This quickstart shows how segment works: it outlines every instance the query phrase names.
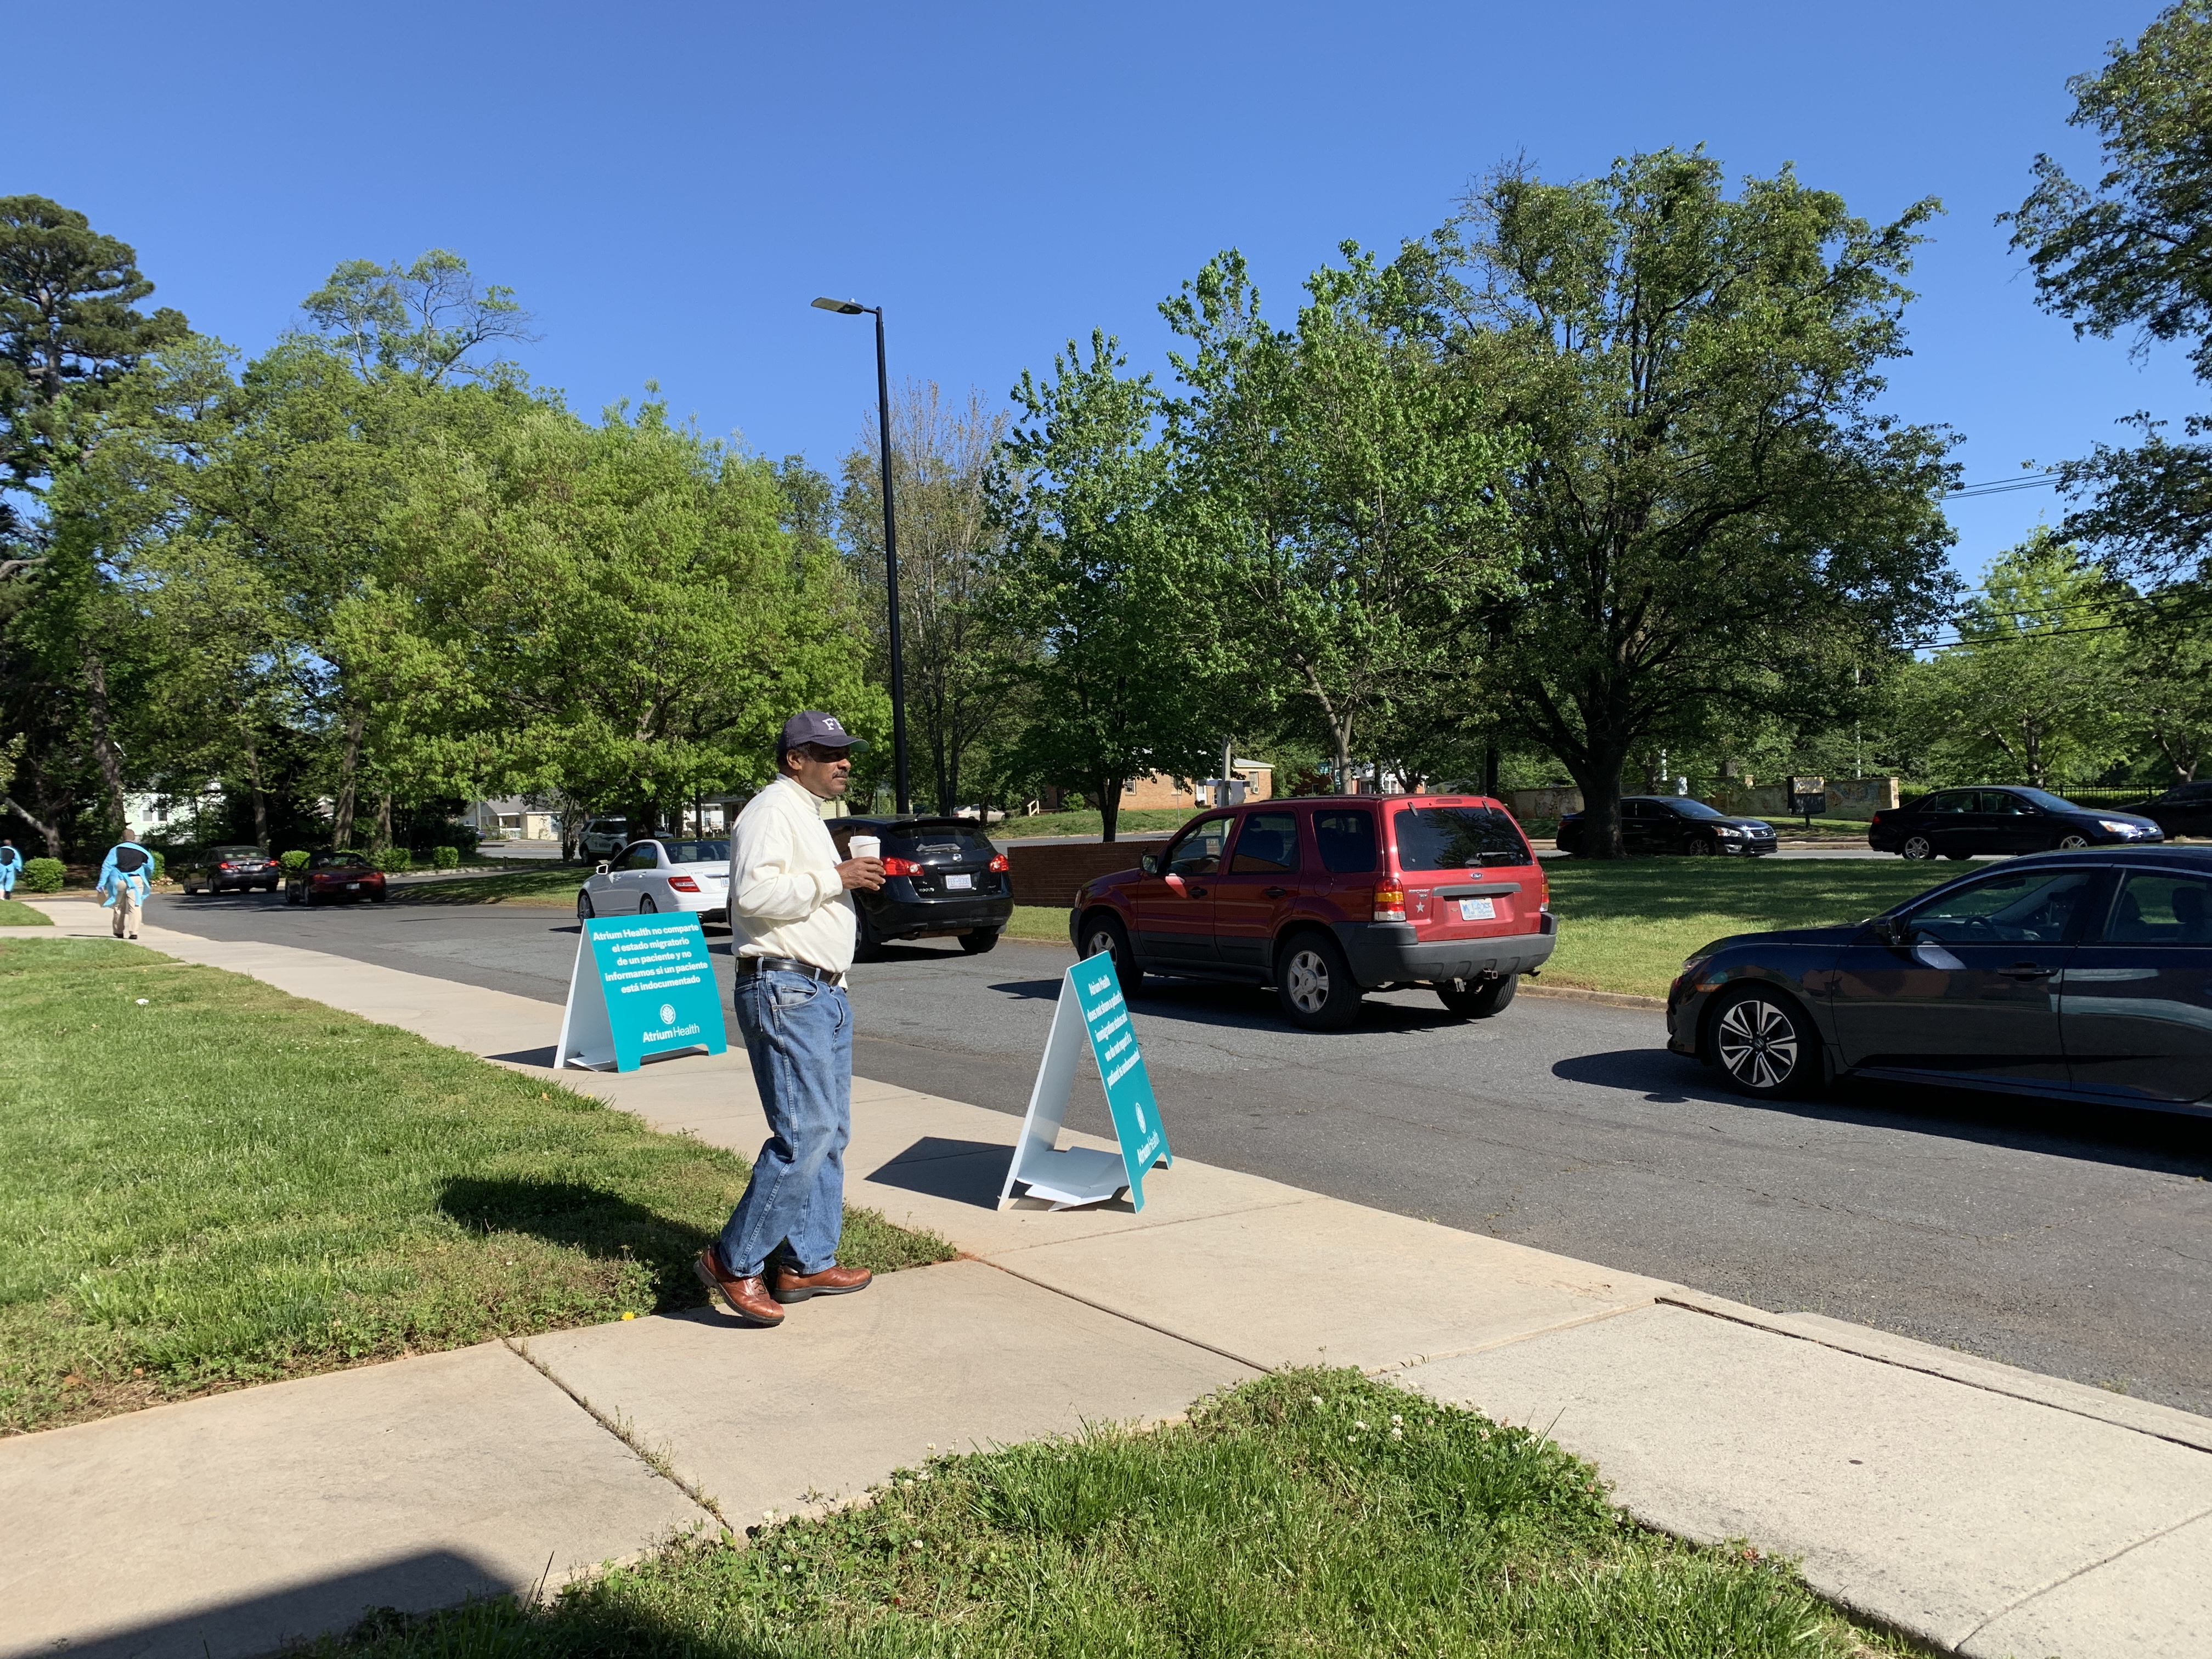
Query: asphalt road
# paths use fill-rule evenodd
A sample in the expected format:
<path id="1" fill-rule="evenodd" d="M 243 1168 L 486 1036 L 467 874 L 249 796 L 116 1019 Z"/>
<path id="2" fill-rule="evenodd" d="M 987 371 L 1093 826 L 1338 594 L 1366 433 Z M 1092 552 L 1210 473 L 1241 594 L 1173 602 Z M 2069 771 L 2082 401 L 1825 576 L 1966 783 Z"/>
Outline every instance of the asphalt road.
<path id="1" fill-rule="evenodd" d="M 1139 999 L 1135 1018 L 1175 1151 L 1351 1200 L 1680 1282 L 1774 1310 L 1816 1310 L 2025 1366 L 2212 1413 L 2212 1126 L 2202 1121 L 1939 1092 L 1851 1087 L 1823 1101 L 1753 1104 L 1717 1088 L 1702 1067 L 1666 1054 L 1658 1014 L 1528 996 L 1491 1022 L 1451 1020 L 1425 993 L 1380 996 L 1349 1032 L 1296 1032 L 1259 992 L 1188 985 Z M 1024 1109 L 1067 950 L 1018 943 L 970 958 L 949 944 L 908 946 L 853 974 L 859 1073 L 1018 1115 Z M 291 944 L 559 1002 L 565 995 L 577 943 L 574 920 L 554 909 L 391 904 L 302 911 L 258 895 L 155 898 L 149 921 L 203 935 Z M 1314 1263 L 1316 1316 L 1360 1287 Z M 1079 1085 L 1073 1126 L 1106 1130 L 1102 1096 L 1091 1080 Z M 726 981 L 726 936 L 709 935 Z"/>

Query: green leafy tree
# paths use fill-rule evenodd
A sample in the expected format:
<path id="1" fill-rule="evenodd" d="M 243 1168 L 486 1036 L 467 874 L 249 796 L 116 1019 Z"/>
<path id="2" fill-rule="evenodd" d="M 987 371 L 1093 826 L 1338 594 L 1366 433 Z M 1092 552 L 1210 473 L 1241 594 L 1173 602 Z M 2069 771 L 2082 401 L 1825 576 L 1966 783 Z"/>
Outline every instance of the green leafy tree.
<path id="1" fill-rule="evenodd" d="M 1431 307 L 1452 325 L 1448 360 L 1480 385 L 1496 420 L 1527 439 L 1505 487 L 1522 560 L 1520 590 L 1491 608 L 1482 675 L 1471 687 L 1562 763 L 1583 792 L 1595 856 L 1618 856 L 1622 766 L 1633 753 L 1695 731 L 1716 705 L 1757 703 L 1783 714 L 1827 709 L 1847 692 L 1851 665 L 1879 658 L 1934 622 L 1948 592 L 1944 552 L 1954 538 L 1936 503 L 1954 477 L 1942 432 L 1897 425 L 1875 410 L 1882 360 L 1902 354 L 1903 276 L 1930 202 L 1880 228 L 1852 216 L 1835 194 L 1807 188 L 1788 170 L 1727 196 L 1718 165 L 1700 151 L 1630 156 L 1601 179 L 1557 185 L 1513 167 L 1492 179 L 1436 242 Z"/>
<path id="2" fill-rule="evenodd" d="M 434 385 L 450 374 L 490 377 L 512 369 L 502 358 L 471 364 L 468 354 L 492 342 L 532 342 L 531 318 L 505 286 L 479 286 L 465 259 L 448 250 L 433 249 L 407 265 L 353 259 L 337 266 L 328 281 L 303 301 L 302 308 L 316 332 L 346 356 L 363 379 L 405 373 Z"/>
<path id="3" fill-rule="evenodd" d="M 2044 787 L 2101 770 L 2127 756 L 2132 735 L 2124 674 L 2124 642 L 2106 582 L 2073 549 L 2047 532 L 2040 532 L 1995 562 L 1957 620 L 1958 642 L 1910 672 L 1903 687 L 1925 752 L 1941 771 L 1966 781 L 1985 775 Z"/>
<path id="4" fill-rule="evenodd" d="M 2099 135 L 2105 168 L 2093 186 L 2077 182 L 2048 155 L 2034 160 L 2035 188 L 2014 214 L 2012 246 L 2027 253 L 2041 306 L 2073 321 L 2077 334 L 2106 338 L 2140 329 L 2139 350 L 2151 343 L 2186 342 L 2199 380 L 2212 380 L 2212 0 L 2185 0 L 2161 13 L 2133 44 L 2116 43 L 2101 73 L 2069 80 L 2076 103 L 2069 123 Z M 2212 416 L 2191 416 L 2179 440 L 2146 414 L 2135 415 L 2143 441 L 2134 447 L 2100 446 L 2091 456 L 2060 466 L 2062 489 L 2093 499 L 2063 522 L 2063 533 L 2097 552 L 2124 574 L 2160 580 L 2203 569 L 2212 542 L 2212 447 L 2200 441 L 2212 432 Z"/>
<path id="5" fill-rule="evenodd" d="M 1465 626 L 1483 605 L 1517 587 L 1503 483 L 1517 443 L 1493 422 L 1481 384 L 1444 363 L 1442 337 L 1405 273 L 1346 243 L 1344 264 L 1310 276 L 1294 331 L 1266 325 L 1240 255 L 1221 254 L 1162 310 L 1194 349 L 1174 361 L 1189 392 L 1171 406 L 1170 440 L 1178 459 L 1176 514 L 1218 567 L 1226 636 L 1243 662 L 1245 696 L 1220 712 L 1223 729 L 1266 721 L 1280 691 L 1308 702 L 1334 754 L 1337 787 L 1343 788 L 1356 742 L 1372 721 L 1386 721 L 1408 738 L 1406 716 L 1429 708 L 1442 680 L 1462 678 Z"/>
<path id="6" fill-rule="evenodd" d="M 1026 718 L 1006 763 L 1008 773 L 1096 794 L 1107 842 L 1115 840 L 1124 783 L 1155 771 L 1195 777 L 1211 763 L 1218 715 L 1210 683 L 1213 599 L 1203 562 L 1173 523 L 1168 499 L 1170 458 L 1157 437 L 1163 402 L 1149 375 L 1127 376 L 1116 341 L 1094 331 L 1087 359 L 1073 340 L 1045 383 L 1025 372 L 1013 395 L 1020 422 L 1008 436 L 993 492 L 1007 539 L 995 610 L 1008 640 L 1024 642 L 1004 657 L 1004 675 L 1027 694 Z"/>
<path id="7" fill-rule="evenodd" d="M 904 691 L 910 743 L 918 753 L 926 793 L 946 813 L 972 798 L 971 758 L 1004 722 L 1006 703 L 994 687 L 1000 650 L 992 626 L 1003 532 L 991 514 L 988 482 L 1007 421 L 972 391 L 962 404 L 950 404 L 934 384 L 908 385 L 894 399 L 892 415 L 893 489 L 899 553 Z M 844 458 L 836 517 L 870 620 L 875 676 L 888 684 L 888 622 L 878 428 L 871 422 L 866 441 Z"/>

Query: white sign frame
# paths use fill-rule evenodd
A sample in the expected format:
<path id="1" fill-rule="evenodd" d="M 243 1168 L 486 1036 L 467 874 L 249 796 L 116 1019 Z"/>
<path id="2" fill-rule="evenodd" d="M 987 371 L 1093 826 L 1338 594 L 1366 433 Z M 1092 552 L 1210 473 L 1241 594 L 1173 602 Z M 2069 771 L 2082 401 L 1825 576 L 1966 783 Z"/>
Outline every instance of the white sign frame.
<path id="1" fill-rule="evenodd" d="M 580 928 L 577 954 L 555 1054 L 554 1069 L 573 1068 L 604 1072 L 617 1070 L 617 1060 L 605 995 L 586 928 Z M 588 961 L 593 969 L 587 980 L 584 971 Z"/>
<path id="2" fill-rule="evenodd" d="M 1092 1046 L 1073 967 L 1064 973 L 1047 1043 L 997 1207 L 1002 1211 L 1016 1201 L 1016 1183 L 1027 1187 L 1027 1196 L 1049 1200 L 1054 1211 L 1109 1201 L 1132 1186 L 1131 1170 L 1119 1146 L 1114 1150 L 1058 1146 L 1079 1056 Z"/>

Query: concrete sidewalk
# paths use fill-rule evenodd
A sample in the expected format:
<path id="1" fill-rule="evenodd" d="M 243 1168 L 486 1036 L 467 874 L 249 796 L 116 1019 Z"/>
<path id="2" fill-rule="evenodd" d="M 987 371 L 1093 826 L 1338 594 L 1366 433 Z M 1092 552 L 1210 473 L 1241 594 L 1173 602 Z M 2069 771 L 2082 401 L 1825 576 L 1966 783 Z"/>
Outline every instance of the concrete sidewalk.
<path id="1" fill-rule="evenodd" d="M 674 1528 L 747 1521 L 851 1494 L 927 1451 L 1071 1431 L 1088 1419 L 1165 1419 L 1201 1393 L 1282 1363 L 1349 1364 L 1552 1434 L 1599 1464 L 1619 1500 L 1642 1519 L 1701 1541 L 1737 1537 L 1802 1559 L 1808 1581 L 1840 1603 L 1942 1647 L 1975 1656 L 2200 1656 L 2212 1652 L 2212 1421 L 1812 1315 L 1771 1314 L 1658 1282 L 1183 1160 L 1149 1182 L 1146 1210 L 994 1208 L 1017 1125 L 1003 1113 L 857 1080 L 848 1199 L 951 1238 L 969 1259 L 887 1277 L 864 1297 L 807 1304 L 777 1332 L 749 1331 L 712 1312 L 590 1328 L 193 1401 L 0 1443 L 0 1656 L 52 1649 L 229 1659 L 351 1621 L 368 1605 L 427 1607 L 633 1553 Z M 560 1012 L 543 1003 L 318 953 L 147 929 L 142 941 L 546 1077 Z M 746 1066 L 734 1054 L 559 1079 L 666 1127 L 750 1153 L 764 1133 Z M 64 933 L 106 931 L 92 906 L 44 902 Z"/>

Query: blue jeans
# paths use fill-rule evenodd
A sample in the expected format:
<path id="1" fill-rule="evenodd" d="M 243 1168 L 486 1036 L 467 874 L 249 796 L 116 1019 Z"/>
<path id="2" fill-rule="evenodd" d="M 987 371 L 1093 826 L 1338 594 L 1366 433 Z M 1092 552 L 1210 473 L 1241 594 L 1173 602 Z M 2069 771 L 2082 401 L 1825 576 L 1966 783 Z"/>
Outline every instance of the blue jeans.
<path id="1" fill-rule="evenodd" d="M 804 1274 L 834 1267 L 842 1216 L 842 1153 L 850 1135 L 852 1016 L 846 991 L 802 975 L 769 969 L 738 979 L 733 1001 L 770 1133 L 756 1161 L 750 1181 L 720 1237 L 718 1253 L 724 1270 L 739 1278 L 759 1274 L 773 1255 Z"/>

